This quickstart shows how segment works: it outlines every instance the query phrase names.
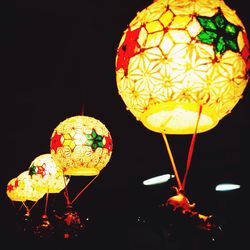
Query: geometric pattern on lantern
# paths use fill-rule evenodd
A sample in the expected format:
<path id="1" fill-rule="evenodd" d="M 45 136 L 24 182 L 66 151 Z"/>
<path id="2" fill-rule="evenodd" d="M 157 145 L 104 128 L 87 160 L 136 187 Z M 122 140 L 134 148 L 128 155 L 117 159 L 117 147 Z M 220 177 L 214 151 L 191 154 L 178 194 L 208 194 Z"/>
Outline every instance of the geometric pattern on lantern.
<path id="1" fill-rule="evenodd" d="M 157 125 L 157 112 L 167 111 L 165 103 L 172 103 L 183 112 L 187 111 L 191 102 L 191 108 L 196 107 L 197 113 L 200 105 L 204 107 L 201 112 L 208 112 L 204 115 L 211 117 L 212 122 L 205 130 L 211 129 L 225 116 L 230 113 L 241 98 L 249 79 L 249 45 L 245 28 L 235 11 L 229 8 L 223 1 L 183 0 L 176 1 L 158 0 L 137 14 L 123 34 L 117 50 L 116 63 L 116 78 L 118 90 L 127 108 L 136 118 L 145 124 L 151 122 L 149 117 L 154 111 L 155 122 L 151 130 L 168 133 L 168 120 L 162 121 Z M 187 133 L 194 133 L 195 121 L 193 126 Z M 171 115 L 171 124 L 174 124 L 175 115 Z M 183 133 L 178 130 L 178 125 L 172 133 Z M 185 121 L 189 115 L 184 115 Z"/>
<path id="2" fill-rule="evenodd" d="M 82 116 L 75 116 L 68 118 L 61 122 L 53 131 L 50 142 L 50 147 L 51 155 L 57 165 L 63 170 L 64 174 L 69 175 L 89 176 L 96 175 L 107 165 L 111 157 L 113 147 L 111 135 L 104 124 L 95 118 L 81 115 Z"/>
<path id="3" fill-rule="evenodd" d="M 29 171 L 29 175 L 31 176 L 32 186 L 38 191 L 48 193 L 58 193 L 65 188 L 65 185 L 68 185 L 69 180 L 70 180 L 68 176 L 63 177 L 63 172 L 55 163 L 51 156 L 51 154 L 47 153 L 48 154 L 44 154 L 40 155 L 33 160 L 30 165 L 28 169 Z"/>
<path id="4" fill-rule="evenodd" d="M 28 200 L 31 201 L 37 201 L 42 198 L 45 194 L 45 192 L 39 192 L 32 186 L 31 181 L 32 183 L 31 178 L 28 171 L 24 171 L 16 177 L 10 180 L 7 185 L 7 189 L 6 192 L 8 197 L 13 201 L 24 202 Z"/>

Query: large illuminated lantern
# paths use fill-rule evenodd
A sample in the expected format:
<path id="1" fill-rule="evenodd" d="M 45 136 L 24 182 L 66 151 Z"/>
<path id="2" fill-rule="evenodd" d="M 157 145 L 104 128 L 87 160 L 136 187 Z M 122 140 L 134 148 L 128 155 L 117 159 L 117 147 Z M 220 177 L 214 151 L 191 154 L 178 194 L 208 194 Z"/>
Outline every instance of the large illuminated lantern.
<path id="1" fill-rule="evenodd" d="M 167 148 L 178 186 L 174 187 L 177 194 L 167 200 L 166 205 L 172 205 L 174 211 L 182 210 L 182 213 L 205 223 L 202 227 L 211 230 L 208 216 L 201 215 L 195 209 L 195 204 L 190 204 L 185 193 L 185 185 L 193 151 L 196 134 L 207 131 L 214 128 L 222 118 L 229 114 L 242 97 L 249 79 L 249 44 L 246 29 L 234 10 L 227 6 L 223 0 L 154 0 L 148 7 L 137 13 L 136 17 L 129 23 L 123 34 L 117 49 L 115 64 L 116 68 L 116 79 L 118 91 L 126 106 L 128 111 L 149 130 L 162 134 Z M 165 134 L 182 135 L 193 134 L 189 150 L 185 175 L 181 181 Z"/>
<path id="2" fill-rule="evenodd" d="M 51 155 L 57 166 L 61 168 L 65 175 L 82 176 L 91 176 L 98 175 L 103 168 L 107 165 L 111 157 L 112 151 L 112 139 L 109 131 L 103 123 L 97 119 L 87 116 L 80 115 L 68 118 L 63 121 L 55 128 L 51 137 L 50 143 Z"/>
<path id="3" fill-rule="evenodd" d="M 156 132 L 171 134 L 191 134 L 195 131 L 197 115 L 200 111 L 199 124 L 197 128 L 197 133 L 206 131 L 215 127 L 222 118 L 229 114 L 241 98 L 248 81 L 249 59 L 249 46 L 245 28 L 235 11 L 231 9 L 221 0 L 157 0 L 136 15 L 125 30 L 118 47 L 116 62 L 116 76 L 119 93 L 130 112 L 149 129 Z"/>

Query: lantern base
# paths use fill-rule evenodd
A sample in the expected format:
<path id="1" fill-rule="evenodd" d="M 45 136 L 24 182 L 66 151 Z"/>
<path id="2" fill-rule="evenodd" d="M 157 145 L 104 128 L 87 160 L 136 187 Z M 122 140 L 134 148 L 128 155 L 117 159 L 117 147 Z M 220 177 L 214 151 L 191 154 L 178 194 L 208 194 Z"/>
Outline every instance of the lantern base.
<path id="1" fill-rule="evenodd" d="M 141 118 L 141 121 L 145 127 L 155 132 L 169 134 L 193 134 L 196 128 L 199 111 L 199 104 L 195 103 L 182 103 L 169 102 L 165 103 L 160 103 L 150 107 L 149 109 L 144 112 Z M 216 115 L 216 111 L 211 108 L 206 106 L 202 106 L 202 110 L 196 132 L 199 133 L 207 131 L 215 127 L 218 123 L 218 118 Z"/>
<path id="2" fill-rule="evenodd" d="M 71 168 L 67 170 L 65 170 L 64 175 L 75 176 L 93 176 L 98 175 L 100 171 L 98 169 L 94 168 Z"/>

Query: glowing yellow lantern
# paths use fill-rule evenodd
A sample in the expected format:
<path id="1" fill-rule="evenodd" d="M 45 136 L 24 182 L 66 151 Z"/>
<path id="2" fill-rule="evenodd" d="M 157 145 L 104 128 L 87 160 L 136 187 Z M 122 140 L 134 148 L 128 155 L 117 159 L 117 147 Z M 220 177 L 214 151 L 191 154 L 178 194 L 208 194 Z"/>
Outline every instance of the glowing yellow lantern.
<path id="1" fill-rule="evenodd" d="M 249 79 L 249 45 L 245 28 L 235 11 L 231 9 L 221 0 L 157 0 L 136 15 L 125 30 L 118 47 L 116 59 L 116 77 L 118 90 L 128 110 L 149 129 L 156 132 L 168 134 L 194 134 L 198 114 L 201 109 L 197 133 L 206 131 L 215 127 L 222 118 L 229 114 L 240 99 Z"/>
<path id="2" fill-rule="evenodd" d="M 37 201 L 42 198 L 45 194 L 44 192 L 40 192 L 35 189 L 32 185 L 31 182 L 31 178 L 28 172 L 29 171 L 24 171 L 16 177 L 10 180 L 7 185 L 7 189 L 6 191 L 7 195 L 12 201 L 23 202 L 28 201 L 26 200 L 33 201 Z"/>
<path id="3" fill-rule="evenodd" d="M 91 176 L 98 175 L 100 171 L 104 168 L 109 161 L 111 157 L 113 147 L 111 135 L 105 125 L 97 119 L 87 116 L 80 115 L 68 118 L 61 122 L 54 130 L 51 137 L 50 143 L 51 155 L 55 162 L 63 171 L 65 175 L 80 176 Z"/>
<path id="4" fill-rule="evenodd" d="M 33 160 L 30 165 L 28 170 L 31 177 L 33 187 L 38 191 L 42 192 L 53 193 L 58 193 L 65 188 L 65 187 L 69 182 L 70 178 L 67 176 L 64 177 L 62 169 L 57 166 L 51 156 L 51 154 L 47 153 L 48 154 L 44 154 L 40 155 Z"/>

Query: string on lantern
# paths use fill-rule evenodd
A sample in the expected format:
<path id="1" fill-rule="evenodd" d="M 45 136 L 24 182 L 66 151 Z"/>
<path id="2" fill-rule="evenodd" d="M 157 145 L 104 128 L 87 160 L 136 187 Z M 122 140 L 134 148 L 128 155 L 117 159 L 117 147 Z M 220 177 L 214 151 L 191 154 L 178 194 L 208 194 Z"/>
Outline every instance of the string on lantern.
<path id="1" fill-rule="evenodd" d="M 185 188 L 187 177 L 189 170 L 190 166 L 193 153 L 195 141 L 196 140 L 197 130 L 200 118 L 200 116 L 202 111 L 202 107 L 201 105 L 199 110 L 197 122 L 196 124 L 194 134 L 193 132 L 191 143 L 189 148 L 187 160 L 185 173 L 183 179 L 181 189 L 185 191 Z"/>
<path id="2" fill-rule="evenodd" d="M 177 181 L 178 186 L 180 190 L 182 189 L 182 185 L 180 179 L 176 165 L 173 157 L 172 152 L 170 148 L 170 146 L 167 139 L 166 135 L 163 132 L 162 134 L 163 138 L 168 152 L 170 159 L 172 167 L 175 177 Z"/>
<path id="3" fill-rule="evenodd" d="M 26 212 L 26 216 L 27 214 L 29 216 L 31 212 L 32 209 L 34 208 L 38 201 L 36 201 L 32 204 L 31 208 L 30 206 L 29 208 L 23 200 L 22 203 L 18 210 L 19 211 L 23 208 L 21 207 L 25 207 Z M 12 203 L 13 205 L 13 200 Z"/>
<path id="4" fill-rule="evenodd" d="M 201 113 L 202 111 L 202 106 L 200 106 L 197 120 L 194 133 L 192 134 L 192 138 L 188 153 L 185 172 L 182 183 L 180 180 L 179 174 L 173 157 L 166 135 L 163 132 L 162 134 L 167 150 L 169 155 L 173 171 L 177 181 L 178 189 L 176 189 L 177 191 L 177 193 L 181 191 L 183 193 L 185 193 L 185 188 L 187 177 L 190 167 L 192 157 L 194 148 L 195 141 L 197 133 L 197 130 Z"/>
<path id="5" fill-rule="evenodd" d="M 75 197 L 72 201 L 70 200 L 67 185 L 65 188 L 64 195 L 66 199 L 66 208 L 65 213 L 61 216 L 55 214 L 55 217 L 61 221 L 62 221 L 61 226 L 63 229 L 63 237 L 66 239 L 76 237 L 78 237 L 79 231 L 83 230 L 86 226 L 82 223 L 81 219 L 76 211 L 73 207 L 73 203 L 79 198 L 94 181 L 99 175 L 98 173 L 89 183 L 87 183 L 82 189 Z"/>
<path id="6" fill-rule="evenodd" d="M 82 195 L 83 192 L 86 191 L 86 190 L 94 181 L 99 175 L 99 174 L 97 175 L 88 183 L 82 188 L 72 201 L 70 201 L 69 194 L 67 186 L 65 186 L 65 190 L 64 195 L 65 196 L 67 205 L 72 205 L 76 200 L 77 199 L 78 199 L 80 195 Z"/>
<path id="7" fill-rule="evenodd" d="M 66 204 L 69 205 L 70 205 L 71 202 L 70 201 L 68 189 L 66 183 L 66 177 L 64 173 L 63 174 L 64 181 L 65 185 L 65 188 L 64 195 L 66 199 Z"/>
<path id="8" fill-rule="evenodd" d="M 47 214 L 48 202 L 49 197 L 49 193 L 47 191 L 46 196 L 45 203 L 44 212 L 41 217 L 41 223 L 40 223 L 34 227 L 33 232 L 36 237 L 41 238 L 48 238 L 52 237 L 52 236 L 55 232 L 55 226 L 51 224 L 51 223 Z"/>
<path id="9" fill-rule="evenodd" d="M 187 178 L 188 173 L 190 166 L 193 153 L 195 141 L 197 133 L 197 130 L 201 113 L 202 111 L 202 106 L 200 106 L 197 119 L 195 130 L 192 136 L 191 145 L 190 143 L 188 154 L 185 172 L 182 183 L 180 180 L 179 174 L 176 166 L 174 160 L 168 141 L 166 135 L 162 133 L 163 138 L 170 158 L 173 171 L 177 180 L 178 188 L 175 188 L 177 195 L 173 197 L 171 197 L 167 200 L 166 204 L 171 204 L 174 206 L 174 210 L 176 210 L 176 207 L 181 207 L 183 213 L 191 213 L 192 215 L 197 214 L 199 214 L 197 212 L 193 212 L 192 210 L 195 206 L 195 204 L 190 204 L 188 200 L 185 195 L 185 186 Z M 207 220 L 209 216 L 199 215 L 203 220 Z"/>
<path id="10" fill-rule="evenodd" d="M 85 191 L 86 191 L 86 190 L 99 175 L 100 174 L 97 175 L 83 188 L 76 196 L 71 202 L 72 205 L 78 197 Z"/>

